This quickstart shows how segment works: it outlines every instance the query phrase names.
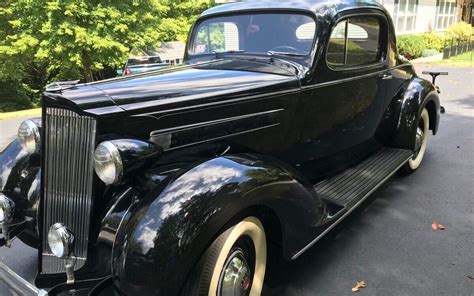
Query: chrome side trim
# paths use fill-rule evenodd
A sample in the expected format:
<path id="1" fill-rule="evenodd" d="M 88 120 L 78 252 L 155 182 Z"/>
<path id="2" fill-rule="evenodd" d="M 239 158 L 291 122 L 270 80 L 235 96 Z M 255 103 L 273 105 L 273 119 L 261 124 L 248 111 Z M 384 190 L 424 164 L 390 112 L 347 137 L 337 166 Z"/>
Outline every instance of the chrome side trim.
<path id="1" fill-rule="evenodd" d="M 188 125 L 180 126 L 175 127 L 161 130 L 152 131 L 150 135 L 152 137 L 161 134 L 165 134 L 187 130 L 196 128 L 224 123 L 238 120 L 251 118 L 269 114 L 276 113 L 284 111 L 284 109 L 277 109 L 255 113 L 248 114 L 232 117 L 215 120 L 202 122 L 197 123 Z"/>
<path id="2" fill-rule="evenodd" d="M 268 125 L 252 129 L 246 130 L 245 131 L 232 133 L 224 136 L 216 137 L 208 139 L 187 144 L 166 149 L 163 150 L 165 151 L 169 151 L 177 149 L 191 146 L 204 143 L 218 140 L 223 139 L 230 137 L 244 134 L 258 131 L 278 126 L 280 125 L 280 123 L 276 123 L 274 124 Z"/>
<path id="3" fill-rule="evenodd" d="M 231 105 L 238 103 L 255 100 L 259 100 L 274 99 L 281 96 L 300 93 L 301 89 L 299 87 L 296 88 L 268 93 L 225 100 L 195 105 L 191 105 L 172 109 L 168 109 L 160 111 L 156 111 L 132 115 L 132 117 L 153 117 L 159 119 L 164 116 L 170 115 L 174 115 L 178 112 L 195 111 L 203 108 L 207 109 L 207 108 L 215 106 L 219 107 Z M 159 102 L 163 105 L 165 103 Z M 131 111 L 130 109 L 125 111 Z"/>

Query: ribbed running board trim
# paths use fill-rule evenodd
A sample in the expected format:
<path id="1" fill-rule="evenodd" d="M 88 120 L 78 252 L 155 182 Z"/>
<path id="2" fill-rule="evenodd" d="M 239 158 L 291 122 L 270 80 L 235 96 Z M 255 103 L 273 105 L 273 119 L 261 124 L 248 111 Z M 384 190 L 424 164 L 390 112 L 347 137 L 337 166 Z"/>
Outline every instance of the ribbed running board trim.
<path id="1" fill-rule="evenodd" d="M 321 182 L 314 186 L 316 191 L 327 192 L 337 192 L 331 189 L 331 188 L 335 189 L 336 186 L 343 186 L 345 180 L 344 176 L 350 176 L 354 177 L 357 175 L 356 171 L 367 176 L 371 176 L 372 171 L 368 170 L 369 167 L 373 169 L 380 170 L 386 172 L 385 176 L 376 183 L 368 181 L 357 186 L 358 182 L 352 182 L 353 186 L 348 186 L 346 190 L 353 190 L 359 188 L 359 186 L 365 188 L 364 190 L 356 190 L 362 192 L 367 192 L 357 199 L 357 196 L 351 199 L 352 203 L 349 207 L 347 203 L 344 214 L 339 217 L 334 221 L 321 233 L 306 246 L 292 256 L 293 260 L 297 258 L 323 237 L 361 204 L 399 169 L 413 156 L 412 152 L 408 150 L 395 149 L 391 148 L 383 148 L 382 150 L 360 164 L 347 170 L 342 173 L 327 180 Z M 384 162 L 379 164 L 379 168 L 373 166 L 375 160 Z M 394 159 L 392 155 L 398 155 Z M 379 178 L 383 174 L 378 173 Z M 370 186 L 369 184 L 375 184 L 374 186 Z M 387 156 L 382 158 L 381 155 Z M 393 170 L 389 170 L 390 166 Z M 327 196 L 322 198 L 327 199 Z"/>
<path id="2" fill-rule="evenodd" d="M 389 148 L 383 148 L 371 157 L 354 167 L 348 169 L 340 174 L 321 182 L 314 187 L 319 196 L 323 199 L 342 206 L 347 206 L 363 197 L 389 175 L 393 174 L 399 167 L 412 157 L 413 153 L 409 150 L 405 150 Z"/>

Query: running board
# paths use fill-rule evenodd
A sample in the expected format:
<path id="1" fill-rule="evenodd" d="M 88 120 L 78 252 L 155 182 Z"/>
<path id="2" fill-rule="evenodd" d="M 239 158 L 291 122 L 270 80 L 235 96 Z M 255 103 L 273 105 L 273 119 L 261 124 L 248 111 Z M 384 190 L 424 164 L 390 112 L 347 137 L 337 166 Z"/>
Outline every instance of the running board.
<path id="1" fill-rule="evenodd" d="M 395 149 L 391 148 L 383 148 L 375 154 L 361 163 L 353 167 L 346 170 L 340 174 L 323 181 L 315 185 L 314 188 L 321 198 L 333 204 L 340 206 L 341 210 L 334 214 L 332 220 L 322 233 L 321 233 L 307 245 L 292 256 L 293 261 L 318 241 L 355 209 L 386 181 L 402 167 L 409 159 L 413 157 L 413 152 L 408 150 Z"/>
<path id="2" fill-rule="evenodd" d="M 350 207 L 369 194 L 391 176 L 413 156 L 413 152 L 408 150 L 395 149 L 391 148 L 383 148 L 375 154 L 358 165 L 348 169 L 340 174 L 323 181 L 313 187 L 321 198 L 329 202 L 345 207 Z"/>

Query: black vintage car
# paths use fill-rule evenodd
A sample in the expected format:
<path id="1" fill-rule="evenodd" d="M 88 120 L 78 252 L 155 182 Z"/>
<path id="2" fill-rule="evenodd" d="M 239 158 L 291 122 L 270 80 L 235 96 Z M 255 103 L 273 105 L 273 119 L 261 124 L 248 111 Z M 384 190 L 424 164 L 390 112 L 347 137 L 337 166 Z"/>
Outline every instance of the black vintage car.
<path id="1" fill-rule="evenodd" d="M 410 174 L 420 166 L 427 147 L 429 133 L 437 134 L 441 111 L 437 88 L 431 82 L 420 78 L 411 66 L 397 54 L 393 24 L 386 10 L 374 1 L 268 1 L 264 0 L 222 5 L 204 12 L 190 32 L 184 66 L 89 84 L 63 82 L 52 85 L 44 92 L 42 120 L 25 120 L 18 132 L 18 138 L 0 154 L 0 218 L 3 235 L 1 245 L 8 245 L 14 236 L 38 250 L 38 271 L 35 286 L 48 289 L 50 295 L 69 290 L 89 289 L 92 295 L 108 292 L 118 295 L 260 295 L 263 287 L 269 246 L 275 247 L 286 260 L 296 259 L 346 217 L 397 171 Z M 1 276 L 13 291 L 36 291 L 1 264 Z"/>

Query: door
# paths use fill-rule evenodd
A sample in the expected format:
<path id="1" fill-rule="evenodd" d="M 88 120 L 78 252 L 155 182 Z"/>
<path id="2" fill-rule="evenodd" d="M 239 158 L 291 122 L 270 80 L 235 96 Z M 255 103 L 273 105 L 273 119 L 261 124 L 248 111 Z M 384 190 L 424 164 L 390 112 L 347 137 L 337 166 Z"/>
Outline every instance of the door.
<path id="1" fill-rule="evenodd" d="M 383 104 L 385 100 L 386 92 L 383 86 L 390 77 L 387 73 L 387 66 L 385 62 L 387 38 L 387 20 L 379 15 L 367 15 L 342 18 L 332 30 L 325 53 L 325 60 L 319 62 L 324 64 L 316 74 L 318 76 L 315 84 L 305 87 L 303 98 L 306 109 L 306 114 L 304 130 L 302 134 L 302 158 L 304 158 L 303 169 L 312 180 L 321 175 L 330 174 L 355 163 L 364 158 L 373 151 L 376 147 L 373 137 L 382 115 Z"/>

